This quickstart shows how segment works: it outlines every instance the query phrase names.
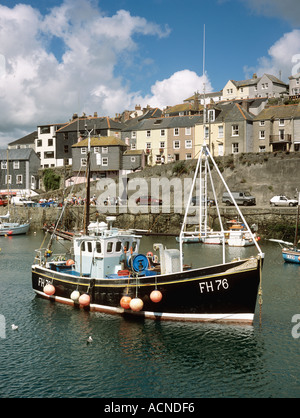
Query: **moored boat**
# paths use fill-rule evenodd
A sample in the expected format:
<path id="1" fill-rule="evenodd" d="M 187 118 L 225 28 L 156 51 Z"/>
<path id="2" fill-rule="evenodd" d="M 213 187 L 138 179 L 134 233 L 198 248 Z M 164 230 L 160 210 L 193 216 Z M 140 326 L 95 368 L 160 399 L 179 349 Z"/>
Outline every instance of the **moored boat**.
<path id="1" fill-rule="evenodd" d="M 29 230 L 30 226 L 30 222 L 21 223 L 19 222 L 9 222 L 9 213 L 6 215 L 0 216 L 0 236 L 4 236 L 19 235 L 26 234 Z"/>

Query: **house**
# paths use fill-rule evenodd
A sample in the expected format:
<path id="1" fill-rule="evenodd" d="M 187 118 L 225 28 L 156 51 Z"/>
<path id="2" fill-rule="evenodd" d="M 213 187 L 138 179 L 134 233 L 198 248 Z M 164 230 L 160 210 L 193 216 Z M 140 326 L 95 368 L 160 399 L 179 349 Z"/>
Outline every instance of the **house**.
<path id="1" fill-rule="evenodd" d="M 300 94 L 300 72 L 290 76 L 289 79 L 289 95 L 292 96 L 299 96 Z"/>
<path id="2" fill-rule="evenodd" d="M 257 152 L 293 151 L 300 151 L 300 107 L 299 103 L 294 105 L 283 105 L 266 107 L 259 115 L 254 118 L 253 123 L 254 150 Z"/>
<path id="3" fill-rule="evenodd" d="M 37 137 L 37 131 L 35 131 L 23 137 L 8 144 L 8 149 L 20 149 L 31 148 L 35 150 L 35 141 Z"/>
<path id="4" fill-rule="evenodd" d="M 19 195 L 27 196 L 27 197 L 35 194 L 33 191 L 38 188 L 38 172 L 40 165 L 40 159 L 32 148 L 28 148 L 24 149 L 20 149 L 0 150 L 0 186 L 1 192 L 6 192 L 9 185 L 10 192 L 15 192 Z"/>
<path id="5" fill-rule="evenodd" d="M 288 94 L 288 85 L 283 82 L 273 75 L 265 74 L 261 77 L 257 77 L 257 75 L 253 73 L 253 77 L 250 79 L 238 81 L 233 80 L 229 80 L 223 89 L 223 96 L 224 100 L 228 100 L 243 99 L 265 97 L 269 98 L 274 97 L 280 97 L 281 95 Z"/>
<path id="6" fill-rule="evenodd" d="M 165 117 L 154 119 L 150 119 L 144 120 L 132 127 L 131 140 L 136 142 L 135 148 L 138 150 L 144 150 L 146 155 L 148 165 L 154 165 L 173 161 L 190 159 L 195 158 L 195 147 L 196 143 L 195 132 L 195 126 L 204 116 L 187 116 Z"/>
<path id="7" fill-rule="evenodd" d="M 205 95 L 205 102 L 206 104 L 210 104 L 217 103 L 223 100 L 223 90 L 216 92 L 206 92 Z M 201 93 L 197 92 L 195 94 L 187 99 L 184 100 L 184 103 L 189 103 L 194 104 L 196 100 L 197 101 L 202 105 L 204 105 L 204 94 L 199 94 Z"/>
<path id="8" fill-rule="evenodd" d="M 91 137 L 90 169 L 91 177 L 95 180 L 105 177 L 114 177 L 118 175 L 120 171 L 123 173 L 131 172 L 143 167 L 143 152 L 131 150 L 128 150 L 128 146 L 120 139 L 113 136 L 105 137 L 99 136 L 97 137 Z M 72 183 L 77 182 L 75 183 L 85 182 L 85 173 L 87 162 L 88 138 L 86 138 L 72 146 L 72 169 L 74 176 L 72 179 Z"/>
<path id="9" fill-rule="evenodd" d="M 202 139 L 204 136 L 213 156 L 219 156 L 249 152 L 253 152 L 253 137 L 252 133 L 253 115 L 246 110 L 246 108 L 235 102 L 229 102 L 210 107 L 207 112 L 205 131 L 203 133 L 203 121 L 196 125 L 196 129 L 195 136 Z M 203 142 L 198 142 L 199 146 Z"/>
<path id="10" fill-rule="evenodd" d="M 57 167 L 69 164 L 62 159 L 57 158 L 56 145 L 56 131 L 62 127 L 66 125 L 66 123 L 58 123 L 56 124 L 46 124 L 37 126 L 37 134 L 35 138 L 35 150 L 40 159 L 42 168 Z"/>
<path id="11" fill-rule="evenodd" d="M 124 124 L 107 117 L 98 117 L 95 112 L 94 117 L 85 115 L 78 117 L 75 113 L 71 122 L 70 122 L 56 131 L 56 160 L 61 162 L 59 163 L 63 165 L 72 164 L 72 146 L 83 139 L 86 135 L 87 131 L 91 132 L 91 135 L 110 136 L 121 138 L 121 132 Z"/>

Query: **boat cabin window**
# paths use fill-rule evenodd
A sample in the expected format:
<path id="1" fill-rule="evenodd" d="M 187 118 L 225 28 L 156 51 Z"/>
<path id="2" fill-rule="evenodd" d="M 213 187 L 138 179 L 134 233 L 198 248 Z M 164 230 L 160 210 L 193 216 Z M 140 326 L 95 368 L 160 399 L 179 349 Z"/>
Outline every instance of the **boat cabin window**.
<path id="1" fill-rule="evenodd" d="M 109 241 L 107 244 L 107 251 L 108 253 L 112 252 L 113 246 L 113 242 Z"/>
<path id="2" fill-rule="evenodd" d="M 87 242 L 87 250 L 88 252 L 92 252 L 92 242 Z"/>
<path id="3" fill-rule="evenodd" d="M 97 253 L 101 253 L 101 244 L 98 240 L 96 243 L 96 251 Z"/>
<path id="4" fill-rule="evenodd" d="M 128 251 L 129 249 L 129 241 L 125 241 L 123 247 L 124 247 L 124 251 Z"/>
<path id="5" fill-rule="evenodd" d="M 120 241 L 117 241 L 116 244 L 116 250 L 114 251 L 119 252 L 120 252 L 122 248 L 122 245 Z"/>
<path id="6" fill-rule="evenodd" d="M 137 243 L 135 240 L 132 244 L 132 248 L 133 252 L 136 251 L 137 247 Z"/>

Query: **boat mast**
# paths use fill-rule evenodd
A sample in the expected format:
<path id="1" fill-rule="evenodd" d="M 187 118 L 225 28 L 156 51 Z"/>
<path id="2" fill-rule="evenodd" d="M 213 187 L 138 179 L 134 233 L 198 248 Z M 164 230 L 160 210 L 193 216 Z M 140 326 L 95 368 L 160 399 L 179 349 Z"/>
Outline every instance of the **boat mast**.
<path id="1" fill-rule="evenodd" d="M 91 133 L 93 130 L 89 131 L 87 131 L 88 133 L 88 146 L 87 159 L 86 180 L 87 184 L 86 191 L 85 214 L 84 225 L 84 231 L 87 236 L 88 234 L 89 219 L 90 213 L 90 161 L 91 141 Z"/>

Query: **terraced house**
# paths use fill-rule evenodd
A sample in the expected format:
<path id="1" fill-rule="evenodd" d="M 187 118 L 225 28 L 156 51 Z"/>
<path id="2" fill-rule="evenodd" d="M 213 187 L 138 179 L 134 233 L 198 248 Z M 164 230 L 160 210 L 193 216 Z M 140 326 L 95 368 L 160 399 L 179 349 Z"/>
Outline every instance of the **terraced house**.
<path id="1" fill-rule="evenodd" d="M 144 120 L 132 127 L 131 136 L 131 140 L 135 139 L 135 148 L 139 150 L 144 150 L 147 158 L 147 164 L 152 165 L 181 160 L 194 159 L 197 152 L 197 139 L 195 135 L 195 125 L 201 121 L 203 116 L 195 115 L 197 116 L 187 116 L 165 117 L 161 118 Z M 199 138 L 198 143 L 199 146 Z"/>
<path id="2" fill-rule="evenodd" d="M 266 107 L 259 115 L 254 118 L 253 132 L 254 142 L 254 148 L 256 152 L 294 151 L 299 152 L 300 150 L 300 107 L 299 103 L 294 105 L 286 105 Z"/>

